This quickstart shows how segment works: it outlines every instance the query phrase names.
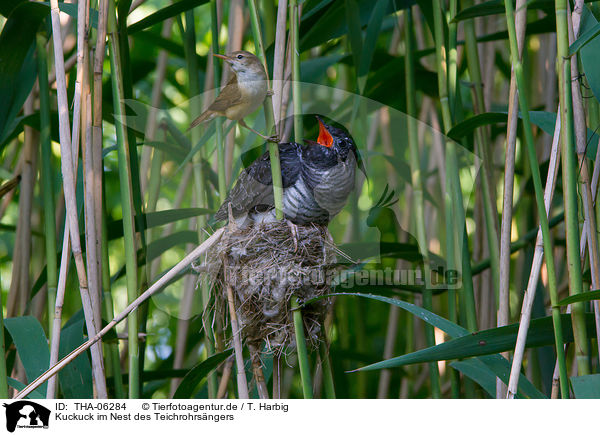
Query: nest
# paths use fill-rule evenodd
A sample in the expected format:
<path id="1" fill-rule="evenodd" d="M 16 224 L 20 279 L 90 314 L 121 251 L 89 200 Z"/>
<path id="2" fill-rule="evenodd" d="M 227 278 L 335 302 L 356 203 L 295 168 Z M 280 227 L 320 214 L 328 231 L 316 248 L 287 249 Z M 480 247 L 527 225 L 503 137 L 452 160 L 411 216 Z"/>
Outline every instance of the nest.
<path id="1" fill-rule="evenodd" d="M 207 273 L 215 293 L 216 308 L 212 312 L 227 313 L 227 286 L 231 286 L 240 330 L 248 345 L 261 349 L 263 343 L 267 352 L 283 353 L 287 348 L 296 347 L 291 306 L 291 297 L 296 296 L 300 304 L 310 299 L 327 294 L 330 290 L 330 276 L 336 265 L 337 250 L 327 227 L 314 225 L 306 226 L 295 226 L 284 220 L 275 222 L 255 224 L 242 227 L 228 226 L 221 239 L 207 254 L 204 262 L 197 270 Z M 318 346 L 323 323 L 331 303 L 329 298 L 323 298 L 302 308 L 303 319 L 307 341 L 313 348 Z"/>

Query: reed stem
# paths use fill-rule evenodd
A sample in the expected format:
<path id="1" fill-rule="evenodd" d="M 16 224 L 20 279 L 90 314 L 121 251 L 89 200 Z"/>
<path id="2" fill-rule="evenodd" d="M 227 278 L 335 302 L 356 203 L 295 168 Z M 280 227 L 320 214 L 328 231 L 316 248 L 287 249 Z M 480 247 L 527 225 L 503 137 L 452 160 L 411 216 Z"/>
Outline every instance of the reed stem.
<path id="1" fill-rule="evenodd" d="M 111 73 L 111 80 L 113 96 L 113 102 L 115 113 L 115 123 L 117 138 L 117 148 L 121 203 L 123 214 L 123 227 L 127 290 L 128 303 L 134 301 L 138 296 L 138 287 L 136 245 L 133 211 L 132 183 L 129 156 L 130 156 L 128 136 L 125 127 L 125 113 L 123 91 L 123 79 L 121 67 L 120 51 L 116 20 L 115 2 L 110 1 L 109 6 L 107 27 Z M 138 311 L 132 311 L 128 317 L 128 338 L 129 398 L 140 398 L 140 379 L 138 329 Z"/>
<path id="2" fill-rule="evenodd" d="M 406 52 L 405 57 L 406 98 L 407 118 L 407 131 L 410 154 L 411 179 L 414 216 L 414 220 L 417 230 L 417 240 L 423 263 L 422 265 L 425 278 L 425 287 L 423 291 L 423 305 L 428 311 L 432 309 L 432 293 L 427 235 L 425 224 L 422 175 L 421 171 L 418 141 L 415 76 L 415 66 L 413 24 L 412 8 L 406 8 L 405 13 L 405 24 L 404 22 Z M 437 362 L 429 363 L 430 378 L 433 398 L 441 398 L 440 376 Z M 435 345 L 434 331 L 432 325 L 426 325 L 426 334 L 428 346 Z"/>
<path id="3" fill-rule="evenodd" d="M 304 331 L 304 324 L 298 301 L 296 296 L 293 296 L 291 302 L 291 307 L 293 311 L 293 318 L 295 333 L 297 350 L 298 362 L 301 376 L 303 393 L 305 399 L 312 399 L 313 397 L 312 384 L 310 370 L 310 365 L 308 359 L 308 354 Z"/>
<path id="4" fill-rule="evenodd" d="M 279 220 L 283 219 L 283 186 L 280 166 L 279 147 L 277 143 L 269 142 L 268 147 L 271 166 L 271 171 L 273 190 L 276 218 Z M 270 85 L 268 70 L 258 12 L 255 0 L 248 0 L 252 28 L 255 44 L 258 49 L 258 56 L 262 62 L 267 74 L 267 81 Z M 264 104 L 266 131 L 270 134 L 275 123 L 272 95 L 267 95 Z M 284 27 L 283 32 L 286 32 Z"/>
<path id="5" fill-rule="evenodd" d="M 568 397 L 568 384 L 560 315 L 560 309 L 556 305 L 558 298 L 554 258 L 544 200 L 539 167 L 537 163 L 537 158 L 532 128 L 529 117 L 529 108 L 525 86 L 523 66 L 520 60 L 516 35 L 514 7 L 511 0 L 505 0 L 505 5 L 511 57 L 511 61 L 515 75 L 518 92 L 519 105 L 523 120 L 525 139 L 535 192 L 538 215 L 541 227 L 548 280 L 548 285 L 552 307 L 552 313 L 555 336 L 555 343 L 559 366 L 561 393 L 563 398 Z"/>
<path id="6" fill-rule="evenodd" d="M 71 134 L 69 130 L 69 114 L 63 51 L 59 15 L 58 0 L 51 0 L 51 14 L 54 48 L 59 118 L 59 131 L 61 151 L 61 164 L 67 219 L 69 230 L 69 236 L 76 267 L 87 330 L 89 335 L 96 335 L 97 330 L 94 320 L 94 309 L 91 302 L 79 234 L 75 186 L 75 169 L 76 161 L 73 157 Z M 94 345 L 92 349 L 92 365 L 95 382 L 99 397 L 106 397 L 106 388 L 101 345 Z M 67 233 L 65 229 L 65 238 Z"/>
<path id="7" fill-rule="evenodd" d="M 38 65 L 40 112 L 40 122 L 41 170 L 44 216 L 45 250 L 47 269 L 48 307 L 48 332 L 52 331 L 58 277 L 57 258 L 57 244 L 55 210 L 50 129 L 50 99 L 48 81 L 48 67 L 47 62 L 46 39 L 42 34 L 38 34 L 36 40 Z"/>
<path id="8" fill-rule="evenodd" d="M 578 176 L 577 169 L 577 159 L 574 138 L 573 103 L 571 83 L 571 61 L 569 55 L 568 19 L 567 0 L 555 0 L 557 47 L 557 65 L 559 81 L 559 93 L 561 125 L 561 134 L 562 174 L 567 246 L 567 264 L 569 275 L 569 295 L 575 295 L 583 292 L 579 238 L 577 183 Z M 573 304 L 571 313 L 574 338 L 575 351 L 579 376 L 590 374 L 589 361 L 589 348 L 585 322 L 585 306 L 582 302 Z"/>
<path id="9" fill-rule="evenodd" d="M 184 40 L 184 46 L 188 71 L 188 84 L 191 97 L 197 96 L 200 92 L 199 74 L 196 56 L 195 14 L 190 10 L 185 13 L 186 21 Z M 206 198 L 207 193 L 206 178 L 202 165 L 203 148 L 193 156 L 193 173 L 196 198 L 199 207 L 205 207 L 207 203 Z M 216 132 L 216 144 L 219 162 L 219 173 L 218 177 L 219 193 L 222 198 L 226 190 L 224 166 L 224 143 L 222 131 L 222 121 L 219 117 L 215 120 Z M 215 0 L 211 0 L 211 11 L 212 47 L 213 53 L 218 53 L 218 34 L 217 9 Z M 213 330 L 209 325 L 204 324 L 205 334 L 205 344 L 208 358 L 215 353 Z M 208 398 L 216 398 L 218 388 L 216 375 L 214 371 L 208 375 Z M 204 240 L 206 221 L 205 216 L 201 215 L 196 219 L 198 238 L 199 242 Z M 205 310 L 208 305 L 210 297 L 210 289 L 204 280 L 201 285 L 202 303 Z M 194 119 L 201 111 L 200 101 L 193 98 L 190 104 L 190 119 Z M 219 62 L 213 62 L 214 83 L 216 96 L 218 94 L 219 84 Z M 200 129 L 191 130 L 192 142 L 194 146 L 200 139 Z"/>

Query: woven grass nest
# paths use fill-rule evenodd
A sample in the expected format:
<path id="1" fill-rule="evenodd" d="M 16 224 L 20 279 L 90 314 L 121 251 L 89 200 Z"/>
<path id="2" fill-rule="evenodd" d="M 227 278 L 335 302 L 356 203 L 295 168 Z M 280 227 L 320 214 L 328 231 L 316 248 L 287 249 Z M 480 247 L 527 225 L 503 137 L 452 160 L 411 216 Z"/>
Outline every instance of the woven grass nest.
<path id="1" fill-rule="evenodd" d="M 261 223 L 240 227 L 228 225 L 220 241 L 211 248 L 198 270 L 206 273 L 215 293 L 215 305 L 212 313 L 227 313 L 227 285 L 232 288 L 236 313 L 241 334 L 248 345 L 261 349 L 264 343 L 264 351 L 280 354 L 296 346 L 291 306 L 291 297 L 296 296 L 300 304 L 309 299 L 326 294 L 330 291 L 330 272 L 336 268 L 337 249 L 327 227 L 314 225 L 304 226 L 293 226 L 286 220 L 275 222 Z M 330 298 L 323 298 L 302 308 L 303 318 L 307 341 L 313 347 L 318 347 L 323 322 L 331 304 Z M 223 319 L 223 325 L 228 324 L 227 319 Z"/>

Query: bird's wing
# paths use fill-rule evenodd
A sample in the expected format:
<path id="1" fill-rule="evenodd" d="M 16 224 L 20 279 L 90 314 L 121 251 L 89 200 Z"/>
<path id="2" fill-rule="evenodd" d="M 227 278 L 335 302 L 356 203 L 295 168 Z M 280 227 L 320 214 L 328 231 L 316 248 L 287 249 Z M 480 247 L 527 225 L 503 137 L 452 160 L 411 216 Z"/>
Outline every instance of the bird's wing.
<path id="1" fill-rule="evenodd" d="M 268 152 L 266 152 L 241 173 L 235 185 L 215 215 L 216 221 L 228 219 L 228 205 L 231 204 L 233 214 L 236 218 L 245 214 L 255 207 L 260 206 L 274 207 L 270 158 Z M 279 144 L 283 187 L 287 188 L 295 183 L 299 175 L 300 157 L 296 144 Z"/>
<path id="2" fill-rule="evenodd" d="M 237 78 L 234 74 L 227 84 L 221 91 L 217 98 L 210 106 L 208 110 L 223 113 L 228 108 L 239 103 L 242 99 L 242 95 L 237 84 Z"/>
<path id="3" fill-rule="evenodd" d="M 228 219 L 228 206 L 231 205 L 233 216 L 237 218 L 247 213 L 253 208 L 259 205 L 273 206 L 272 180 L 270 174 L 270 163 L 268 159 L 266 161 L 261 157 L 239 175 L 235 185 L 215 215 L 217 221 Z"/>
<path id="4" fill-rule="evenodd" d="M 189 130 L 203 122 L 212 120 L 216 115 L 223 115 L 227 108 L 240 102 L 242 98 L 242 96 L 237 85 L 237 79 L 234 74 L 225 87 L 218 96 L 214 102 L 210 105 L 208 109 L 199 116 L 190 124 Z"/>

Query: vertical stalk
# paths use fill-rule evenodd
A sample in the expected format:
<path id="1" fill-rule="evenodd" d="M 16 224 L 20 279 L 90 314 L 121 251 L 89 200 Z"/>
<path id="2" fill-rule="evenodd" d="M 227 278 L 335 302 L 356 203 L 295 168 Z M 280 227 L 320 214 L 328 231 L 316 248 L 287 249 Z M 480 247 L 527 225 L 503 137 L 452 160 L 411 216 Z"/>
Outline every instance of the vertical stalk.
<path id="1" fill-rule="evenodd" d="M 215 121 L 218 165 L 218 178 L 219 194 L 222 201 L 225 198 L 227 193 L 225 163 L 225 144 L 223 138 L 223 120 L 218 116 Z M 211 0 L 211 25 L 212 33 L 211 46 L 213 54 L 219 54 L 219 40 L 218 42 L 219 31 L 216 0 Z M 215 97 L 219 94 L 220 75 L 220 70 L 219 63 L 213 60 L 213 76 L 215 92 Z M 194 14 L 190 10 L 186 15 L 186 32 L 191 31 L 195 34 L 193 27 L 193 23 L 188 23 L 188 14 Z M 194 80 L 197 86 L 197 92 L 190 95 L 197 95 L 199 88 L 197 75 Z M 193 54 L 195 55 L 195 38 L 194 36 Z M 195 134 L 199 134 L 198 129 Z M 192 81 L 190 81 L 190 86 L 192 85 Z M 194 65 L 196 64 L 194 58 Z"/>
<path id="2" fill-rule="evenodd" d="M 446 164 L 446 195 L 451 195 L 453 227 L 456 234 L 462 234 L 462 240 L 455 240 L 455 263 L 456 267 L 460 257 L 462 272 L 462 290 L 461 295 L 462 304 L 466 309 L 465 317 L 468 329 L 474 332 L 477 327 L 474 295 L 466 226 L 466 220 L 462 193 L 458 171 L 458 164 L 455 147 L 451 140 L 446 138 L 445 150 Z M 449 62 L 447 57 L 442 16 L 443 9 L 440 0 L 434 0 L 433 6 L 434 22 L 434 33 L 438 71 L 438 83 L 444 133 L 448 132 L 452 126 L 452 114 L 450 106 L 449 88 L 447 72 L 449 68 Z M 457 87 L 454 82 L 452 88 Z M 451 95 L 456 95 L 454 90 Z"/>
<path id="3" fill-rule="evenodd" d="M 503 326 L 508 324 L 510 312 L 509 308 L 510 254 L 511 231 L 513 212 L 513 200 L 516 144 L 517 134 L 518 105 L 514 72 L 512 69 L 509 94 L 509 120 L 507 126 L 503 197 L 499 263 L 500 271 L 498 291 L 498 305 L 497 326 Z M 526 14 L 525 0 L 518 0 L 516 4 L 517 10 L 515 25 L 519 59 L 522 55 L 525 35 Z M 502 383 L 498 377 L 496 391 L 496 398 L 502 398 L 506 392 L 503 381 Z M 508 358 L 508 352 L 502 355 Z"/>
<path id="4" fill-rule="evenodd" d="M 106 223 L 106 210 L 103 206 L 102 229 L 102 244 L 101 248 L 102 274 L 103 308 L 103 318 L 108 322 L 112 321 L 114 317 L 114 308 L 113 299 L 111 291 L 110 270 L 108 248 L 108 241 Z M 127 397 L 124 388 L 121 373 L 121 369 L 119 347 L 118 343 L 110 343 L 105 346 L 105 352 L 108 363 L 107 371 L 113 378 L 116 399 L 123 399 Z"/>
<path id="5" fill-rule="evenodd" d="M 289 54 L 292 58 L 292 88 L 294 111 L 294 129 L 295 141 L 299 143 L 303 140 L 302 105 L 300 85 L 300 65 L 299 40 L 298 30 L 299 26 L 299 8 L 297 0 L 290 0 L 289 4 L 290 12 L 290 31 L 291 49 Z M 293 296 L 291 305 L 293 312 L 294 327 L 296 336 L 296 340 L 298 359 L 303 388 L 304 398 L 313 398 L 312 384 L 305 338 L 304 333 L 304 324 L 301 311 L 298 305 L 297 299 Z"/>
<path id="6" fill-rule="evenodd" d="M 302 383 L 303 393 L 305 399 L 312 399 L 313 395 L 310 369 L 304 331 L 304 326 L 299 304 L 296 296 L 293 296 L 291 302 L 291 307 L 293 311 L 293 318 L 295 333 L 299 366 Z"/>
<path id="7" fill-rule="evenodd" d="M 79 0 L 78 4 L 77 37 L 77 85 L 79 85 L 79 96 L 76 92 L 75 98 L 80 101 L 80 110 L 78 117 L 74 117 L 73 123 L 79 123 L 82 149 L 84 197 L 84 211 L 86 254 L 86 260 L 89 291 L 93 308 L 95 325 L 97 329 L 101 329 L 102 320 L 101 311 L 101 298 L 100 291 L 101 283 L 99 255 L 98 249 L 102 233 L 97 232 L 98 227 L 96 223 L 95 198 L 96 190 L 94 186 L 96 176 L 94 169 L 103 165 L 93 165 L 91 94 L 90 87 L 88 40 L 86 36 L 89 19 L 89 0 Z"/>
<path id="8" fill-rule="evenodd" d="M 238 322 L 235 307 L 234 297 L 232 288 L 227 281 L 227 277 L 226 275 L 225 283 L 227 290 L 227 296 L 234 346 L 235 351 L 236 369 L 238 392 L 238 399 L 245 399 L 249 398 L 249 394 L 243 357 L 243 351 L 242 346 L 241 333 Z M 224 265 L 225 274 L 226 274 L 227 266 L 226 261 Z"/>
<path id="9" fill-rule="evenodd" d="M 323 376 L 323 382 L 324 388 L 325 398 L 330 399 L 335 399 L 336 397 L 335 388 L 328 347 L 328 342 L 325 332 L 323 335 L 323 340 L 320 345 L 319 349 Z"/>
<path id="10" fill-rule="evenodd" d="M 79 235 L 75 186 L 75 163 L 71 147 L 71 137 L 69 129 L 69 115 L 63 52 L 59 15 L 58 0 L 51 0 L 51 13 L 55 60 L 56 79 L 59 113 L 59 131 L 61 150 L 61 162 L 67 219 L 68 224 L 70 241 L 75 262 L 88 334 L 92 336 L 96 335 L 96 326 L 94 322 L 93 308 L 91 303 L 86 274 Z M 99 397 L 106 397 L 106 389 L 101 345 L 97 343 L 92 346 L 92 364 L 97 391 Z M 65 238 L 67 234 L 65 229 Z"/>
<path id="11" fill-rule="evenodd" d="M 117 29 L 115 4 L 111 1 L 109 5 L 107 28 L 111 69 L 111 80 L 116 121 L 117 145 L 121 201 L 123 212 L 123 222 L 127 291 L 128 302 L 130 303 L 136 299 L 138 295 L 137 281 L 138 283 L 137 271 L 135 231 L 133 218 L 131 173 L 130 169 L 128 136 L 125 127 L 125 112 L 123 96 L 123 87 L 118 34 Z M 129 398 L 140 398 L 139 350 L 138 341 L 138 313 L 136 309 L 128 315 L 128 355 L 129 377 Z"/>
<path id="12" fill-rule="evenodd" d="M 278 143 L 269 142 L 268 147 L 270 159 L 272 180 L 276 218 L 280 220 L 283 219 L 283 187 L 280 167 L 279 148 Z M 260 25 L 258 12 L 255 0 L 248 0 L 252 29 L 256 47 L 258 48 L 258 56 L 261 60 L 267 74 L 267 81 L 269 82 L 268 66 L 266 60 L 263 39 Z M 275 123 L 273 103 L 271 95 L 267 95 L 263 106 L 265 111 L 266 131 L 270 133 Z M 283 32 L 286 32 L 284 27 Z"/>
<path id="13" fill-rule="evenodd" d="M 418 143 L 415 77 L 415 69 L 413 23 L 412 8 L 406 8 L 405 13 L 405 24 L 404 22 L 406 52 L 405 57 L 405 64 L 407 123 L 407 129 L 410 155 L 411 183 L 413 190 L 413 207 L 415 215 L 415 222 L 417 229 L 417 237 L 420 253 L 423 259 L 423 270 L 426 285 L 423 291 L 423 304 L 425 308 L 431 311 L 432 307 L 432 298 L 431 275 L 425 222 L 423 192 L 423 185 L 419 154 Z M 431 362 L 429 366 L 432 394 L 433 399 L 441 397 L 440 376 L 438 367 L 436 362 Z M 435 345 L 435 340 L 433 327 L 427 323 L 425 331 L 428 346 Z"/>
<path id="14" fill-rule="evenodd" d="M 188 71 L 188 83 L 190 96 L 197 96 L 200 91 L 198 68 L 196 56 L 196 44 L 195 21 L 193 10 L 188 10 L 185 15 L 186 21 L 184 40 L 184 46 Z M 207 191 L 206 186 L 206 178 L 202 166 L 203 149 L 193 156 L 193 172 L 195 192 L 199 207 L 205 207 Z M 219 164 L 219 192 L 222 199 L 226 188 L 225 183 L 224 160 L 224 144 L 222 132 L 222 121 L 219 117 L 215 120 L 216 126 L 216 135 Z M 212 45 L 213 53 L 218 53 L 218 29 L 216 0 L 211 0 L 211 11 Z M 210 325 L 204 323 L 205 335 L 205 344 L 208 357 L 215 353 L 214 344 L 214 337 Z M 216 398 L 218 384 L 214 370 L 208 377 L 208 398 Z M 196 219 L 198 236 L 200 242 L 205 239 L 204 228 L 206 224 L 205 216 L 201 215 Z M 204 280 L 201 285 L 202 303 L 204 308 L 208 307 L 210 296 L 210 289 Z M 200 100 L 191 100 L 190 109 L 190 119 L 194 119 L 201 111 Z M 215 92 L 218 92 L 219 84 L 219 62 L 213 62 Z M 200 140 L 200 132 L 198 128 L 191 131 L 193 145 Z"/>
<path id="15" fill-rule="evenodd" d="M 273 69 L 273 108 L 276 133 L 280 138 L 283 138 L 283 126 L 281 121 L 284 116 L 282 113 L 283 95 L 285 54 L 286 44 L 286 31 L 287 5 L 287 0 L 280 0 L 278 4 L 274 54 Z"/>
<path id="16" fill-rule="evenodd" d="M 290 0 L 289 4 L 290 12 L 290 29 L 291 47 L 290 54 L 292 58 L 292 88 L 294 111 L 294 127 L 295 141 L 301 143 L 303 139 L 302 110 L 302 105 L 300 83 L 300 64 L 299 41 L 299 31 L 298 33 L 299 22 L 298 5 L 297 0 Z"/>
<path id="17" fill-rule="evenodd" d="M 499 284 L 501 272 L 499 260 L 500 249 L 499 244 L 495 188 L 493 173 L 493 162 L 488 145 L 491 141 L 480 127 L 475 134 L 478 152 L 482 160 L 482 181 L 485 225 L 491 263 L 492 285 L 496 295 L 499 295 Z M 485 113 L 485 107 L 483 89 L 483 84 L 473 19 L 464 21 L 465 47 L 468 69 L 471 81 L 474 88 L 474 114 Z M 500 326 L 508 325 L 508 304 L 503 312 L 503 322 Z M 512 187 L 510 191 L 512 204 Z M 470 3 L 461 5 L 467 7 Z"/>
<path id="18" fill-rule="evenodd" d="M 542 264 L 544 251 L 541 228 L 540 226 L 537 233 L 533 258 L 526 290 L 523 299 L 519 324 L 519 328 L 512 362 L 507 394 L 507 399 L 514 399 L 517 391 L 527 337 L 527 333 L 531 319 L 533 304 L 538 283 Z M 559 115 L 557 116 L 551 148 L 549 164 L 544 194 L 544 202 L 547 216 L 549 212 L 558 173 L 558 166 L 560 157 L 559 150 L 559 140 L 561 124 Z M 516 122 L 513 129 L 516 130 Z"/>
<path id="19" fill-rule="evenodd" d="M 582 293 L 581 260 L 579 250 L 579 233 L 577 191 L 577 159 L 575 151 L 574 135 L 573 106 L 571 83 L 571 61 L 569 57 L 568 18 L 567 4 L 566 0 L 555 0 L 557 44 L 557 64 L 559 80 L 559 93 L 561 125 L 561 151 L 563 163 L 562 168 L 562 173 L 567 245 L 567 264 L 569 275 L 569 295 L 574 295 Z M 583 303 L 574 303 L 571 314 L 572 319 L 575 349 L 578 371 L 579 375 L 586 375 L 590 373 L 588 357 L 589 353 L 587 335 L 585 323 L 585 307 Z"/>
<path id="20" fill-rule="evenodd" d="M 541 228 L 547 269 L 548 285 L 552 308 L 552 313 L 555 336 L 555 342 L 558 359 L 560 377 L 561 393 L 563 398 L 568 397 L 568 382 L 563 342 L 560 309 L 556 305 L 558 298 L 554 258 L 550 236 L 548 221 L 545 208 L 540 174 L 531 124 L 529 117 L 529 107 L 527 99 L 523 69 L 518 50 L 516 35 L 514 7 L 511 0 L 505 0 L 506 15 L 510 46 L 511 60 L 517 85 L 519 102 L 523 119 L 525 138 L 535 191 L 537 209 Z"/>
<path id="21" fill-rule="evenodd" d="M 57 245 L 53 180 L 50 128 L 50 108 L 46 43 L 46 38 L 39 33 L 36 40 L 37 46 L 38 72 L 39 82 L 40 118 L 41 171 L 44 213 L 45 251 L 47 263 L 48 312 L 48 332 L 52 331 L 52 323 L 56 298 L 58 274 L 57 265 Z"/>

